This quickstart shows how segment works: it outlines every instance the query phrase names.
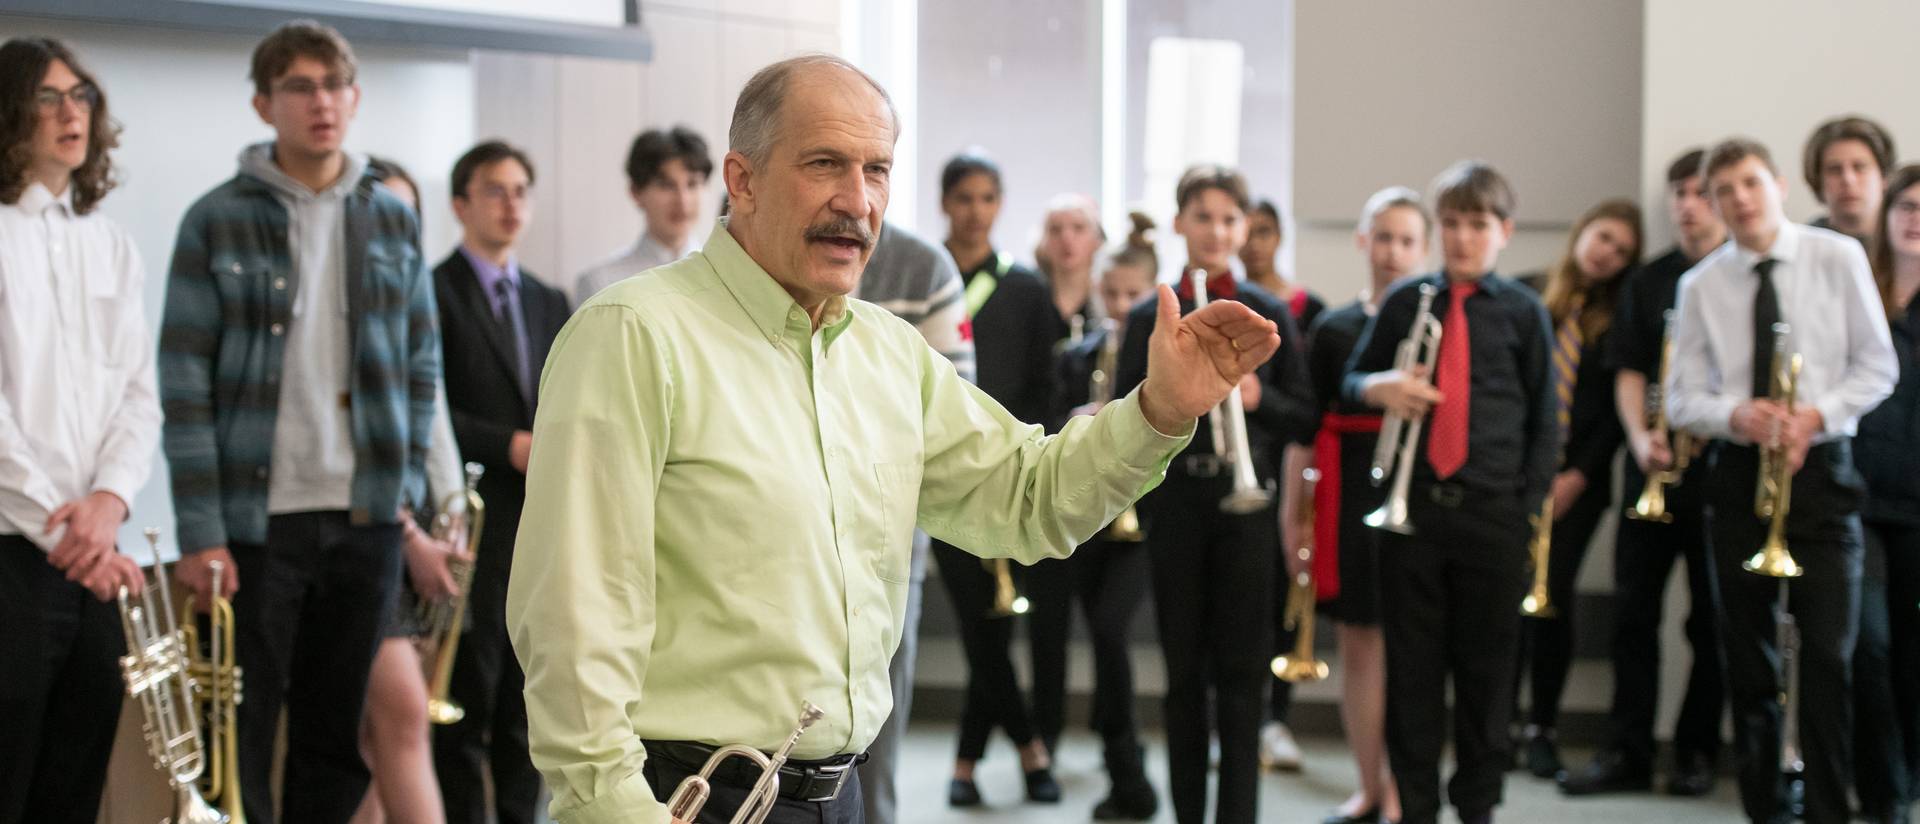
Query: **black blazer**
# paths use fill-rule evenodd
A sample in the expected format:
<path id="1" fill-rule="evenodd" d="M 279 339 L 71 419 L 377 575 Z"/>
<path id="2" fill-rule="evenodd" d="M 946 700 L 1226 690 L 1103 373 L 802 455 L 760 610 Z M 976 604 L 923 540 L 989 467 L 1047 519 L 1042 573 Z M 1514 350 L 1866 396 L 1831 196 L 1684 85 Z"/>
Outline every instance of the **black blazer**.
<path id="1" fill-rule="evenodd" d="M 487 507 L 481 538 L 481 555 L 496 564 L 509 558 L 525 496 L 525 476 L 511 466 L 508 449 L 514 432 L 532 429 L 534 411 L 523 402 L 516 378 L 517 356 L 511 328 L 494 317 L 491 303 L 464 254 L 457 249 L 433 270 L 443 347 L 443 375 L 455 437 L 463 460 L 482 464 L 486 469 L 478 489 Z M 519 299 L 529 340 L 529 368 L 536 385 L 552 343 L 570 314 L 565 295 L 521 270 Z"/>
<path id="2" fill-rule="evenodd" d="M 1035 274 L 1015 264 L 1000 278 L 995 290 L 971 319 L 978 386 L 1024 423 L 1046 424 L 1054 398 L 1054 332 L 1060 322 L 1047 286 Z M 997 276 L 988 265 L 966 277 L 969 284 L 976 278 Z"/>

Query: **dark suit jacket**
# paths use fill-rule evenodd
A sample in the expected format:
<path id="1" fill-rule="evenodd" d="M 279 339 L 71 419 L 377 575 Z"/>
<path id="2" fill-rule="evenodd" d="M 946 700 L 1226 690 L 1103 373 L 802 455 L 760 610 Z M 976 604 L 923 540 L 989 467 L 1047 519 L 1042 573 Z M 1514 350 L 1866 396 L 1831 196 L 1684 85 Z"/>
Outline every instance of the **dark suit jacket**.
<path id="1" fill-rule="evenodd" d="M 1045 424 L 1054 400 L 1054 330 L 1060 322 L 1047 286 L 1034 274 L 1019 265 L 1011 266 L 991 295 L 971 320 L 977 372 L 977 385 L 1023 423 Z M 968 284 L 978 277 L 995 277 L 994 273 L 983 268 L 967 277 Z"/>
<path id="2" fill-rule="evenodd" d="M 515 345 L 510 327 L 495 318 L 490 300 L 465 256 L 457 249 L 433 270 L 443 347 L 443 374 L 455 437 L 463 460 L 482 464 L 486 468 L 478 490 L 486 505 L 480 552 L 482 562 L 491 565 L 509 560 L 525 494 L 525 476 L 510 465 L 509 446 L 514 432 L 532 429 L 534 410 L 527 407 L 517 386 Z M 570 311 L 564 294 L 521 270 L 519 298 L 529 339 L 529 367 L 536 385 L 545 360 Z"/>

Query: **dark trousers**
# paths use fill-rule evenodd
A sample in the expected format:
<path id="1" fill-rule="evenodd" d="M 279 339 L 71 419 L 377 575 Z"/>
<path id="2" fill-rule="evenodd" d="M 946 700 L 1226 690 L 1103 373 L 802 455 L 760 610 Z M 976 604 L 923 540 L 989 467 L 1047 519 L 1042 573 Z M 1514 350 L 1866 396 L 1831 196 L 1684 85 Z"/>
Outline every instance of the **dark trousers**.
<path id="1" fill-rule="evenodd" d="M 1172 805 L 1179 824 L 1199 824 L 1206 819 L 1210 730 L 1216 729 L 1220 746 L 1219 783 L 1214 820 L 1222 824 L 1249 824 L 1255 819 L 1258 791 L 1258 738 L 1270 669 L 1274 571 L 1278 549 L 1277 521 L 1272 507 L 1246 516 L 1224 514 L 1217 504 L 1232 488 L 1228 477 L 1194 478 L 1175 473 L 1149 499 L 1149 541 L 1157 621 L 1167 672 L 1165 715 Z"/>
<path id="2" fill-rule="evenodd" d="M 1612 479 L 1605 475 L 1590 480 L 1586 488 L 1564 515 L 1556 520 L 1551 529 L 1551 547 L 1548 560 L 1548 583 L 1549 601 L 1556 611 L 1554 618 L 1518 617 L 1522 626 L 1519 663 L 1515 671 L 1516 686 L 1521 673 L 1527 673 L 1530 689 L 1527 722 L 1543 729 L 1554 729 L 1573 658 L 1576 581 L 1596 527 L 1612 506 Z"/>
<path id="3" fill-rule="evenodd" d="M 127 651 L 116 604 L 98 602 L 85 588 L 65 580 L 64 573 L 47 562 L 47 554 L 23 537 L 0 535 L 0 663 L 6 670 L 0 677 L 0 781 L 0 824 L 65 822 L 92 824 L 98 814 L 125 689 L 116 658 Z"/>
<path id="4" fill-rule="evenodd" d="M 1668 507 L 1674 521 L 1663 523 L 1620 518 L 1617 534 L 1615 565 L 1616 612 L 1612 656 L 1615 682 L 1612 710 L 1612 743 L 1633 765 L 1650 768 L 1653 762 L 1661 654 L 1660 631 L 1667 581 L 1677 559 L 1685 562 L 1690 604 L 1684 627 L 1692 652 L 1690 675 L 1672 740 L 1681 764 L 1690 756 L 1717 757 L 1725 699 L 1716 617 L 1718 594 L 1704 511 L 1704 491 L 1710 483 L 1704 459 L 1691 466 L 1681 485 L 1668 488 Z M 1645 476 L 1630 466 L 1624 487 L 1629 507 L 1644 488 Z"/>
<path id="5" fill-rule="evenodd" d="M 864 806 L 858 773 L 855 769 L 834 800 L 826 802 L 805 802 L 781 798 L 766 819 L 767 824 L 863 824 Z M 650 752 L 641 772 L 659 802 L 665 803 L 684 779 L 699 772 L 703 765 L 683 763 L 670 755 Z M 740 808 L 750 788 L 715 782 L 711 787 L 711 795 L 694 824 L 726 824 Z"/>
<path id="6" fill-rule="evenodd" d="M 487 824 L 489 808 L 485 782 L 490 775 L 493 787 L 491 810 L 499 824 L 533 824 L 542 780 L 531 762 L 528 747 L 528 723 L 523 688 L 523 674 L 509 644 L 504 612 L 511 556 L 483 548 L 471 585 L 468 614 L 456 654 L 448 696 L 466 712 L 461 721 L 433 729 L 433 756 L 449 824 Z"/>
<path id="7" fill-rule="evenodd" d="M 1530 532 L 1521 500 L 1469 496 L 1453 509 L 1434 502 L 1427 487 L 1416 485 L 1409 500 L 1415 536 L 1379 532 L 1382 611 L 1387 667 L 1386 742 L 1406 824 L 1430 824 L 1438 820 L 1442 803 L 1439 776 L 1441 756 L 1447 742 L 1447 684 L 1451 674 L 1455 703 L 1452 722 L 1456 768 L 1446 795 L 1464 818 L 1491 811 L 1502 800 L 1504 771 L 1512 756 L 1508 730 L 1520 626 L 1515 617 L 1528 585 L 1527 542 Z"/>
<path id="8" fill-rule="evenodd" d="M 291 823 L 349 821 L 365 792 L 370 777 L 357 742 L 370 669 L 401 573 L 400 526 L 351 526 L 345 511 L 276 514 L 269 519 L 267 544 L 230 546 L 241 585 L 234 599 L 237 662 L 244 672 L 244 694 L 238 710 L 238 745 L 243 804 L 249 822 L 272 824 L 276 819 L 272 803 L 271 773 L 282 707 L 286 708 L 288 729 L 280 820 Z"/>
<path id="9" fill-rule="evenodd" d="M 1129 649 L 1133 622 L 1148 588 L 1148 552 L 1143 543 L 1109 542 L 1098 538 L 1082 547 L 1068 560 L 1076 589 L 1092 639 L 1095 680 L 1090 726 L 1101 737 L 1109 772 L 1119 766 L 1139 763 L 1136 721 L 1134 715 L 1135 690 Z"/>
<path id="10" fill-rule="evenodd" d="M 941 579 L 955 608 L 969 671 L 966 698 L 961 717 L 957 759 L 975 761 L 984 758 L 988 741 L 995 727 L 1003 729 L 1017 746 L 1025 746 L 1034 739 L 1034 728 L 1011 659 L 1010 646 L 1014 622 L 1011 618 L 988 617 L 995 591 L 995 579 L 980 558 L 936 539 L 931 544 Z M 1024 567 L 1010 564 L 1017 583 L 1023 576 Z"/>
<path id="11" fill-rule="evenodd" d="M 1046 559 L 1024 569 L 1024 593 L 1032 604 L 1027 617 L 1032 671 L 1031 705 L 1034 728 L 1051 752 L 1056 750 L 1065 721 L 1068 641 L 1072 624 L 1072 604 L 1075 592 L 1074 577 L 1070 559 Z"/>
<path id="12" fill-rule="evenodd" d="M 1856 716 L 1855 733 L 1855 785 L 1864 816 L 1875 822 L 1904 822 L 1920 788 L 1920 526 L 1870 522 L 1865 525 L 1865 556 L 1859 632 L 1854 654 Z"/>
<path id="13" fill-rule="evenodd" d="M 1853 719 L 1851 665 L 1857 625 L 1863 539 L 1857 513 L 1861 491 L 1847 440 L 1816 446 L 1792 481 L 1792 504 L 1785 534 L 1792 554 L 1805 569 L 1804 577 L 1789 580 L 1789 603 L 1799 633 L 1799 739 L 1805 762 L 1805 820 L 1814 824 L 1847 821 Z M 1758 453 L 1753 448 L 1724 445 L 1717 449 L 1710 519 L 1723 612 L 1721 626 L 1735 727 L 1739 781 L 1744 811 L 1755 822 L 1784 821 L 1787 815 L 1780 763 L 1782 710 L 1777 698 L 1783 684 L 1776 638 L 1775 611 L 1783 580 L 1747 572 L 1740 566 L 1762 546 L 1769 525 L 1754 514 L 1754 493 Z"/>

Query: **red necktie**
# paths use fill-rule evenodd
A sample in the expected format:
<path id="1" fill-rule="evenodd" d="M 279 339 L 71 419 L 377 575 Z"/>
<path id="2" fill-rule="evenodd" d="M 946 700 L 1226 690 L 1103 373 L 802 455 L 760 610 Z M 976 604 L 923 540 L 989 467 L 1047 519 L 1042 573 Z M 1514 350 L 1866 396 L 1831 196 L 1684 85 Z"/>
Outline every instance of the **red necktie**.
<path id="1" fill-rule="evenodd" d="M 1440 479 L 1450 478 L 1465 464 L 1468 450 L 1468 418 L 1470 406 L 1471 360 L 1468 323 L 1464 307 L 1465 300 L 1477 290 L 1477 283 L 1464 282 L 1451 284 L 1449 308 L 1443 322 L 1440 358 L 1437 366 L 1436 387 L 1445 399 L 1433 409 L 1427 458 Z"/>

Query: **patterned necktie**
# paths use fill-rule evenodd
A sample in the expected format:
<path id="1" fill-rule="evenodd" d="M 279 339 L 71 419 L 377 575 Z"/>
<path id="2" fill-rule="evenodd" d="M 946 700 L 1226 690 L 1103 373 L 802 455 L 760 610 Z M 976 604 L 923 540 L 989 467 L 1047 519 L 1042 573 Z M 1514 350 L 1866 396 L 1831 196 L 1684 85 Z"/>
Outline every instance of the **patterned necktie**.
<path id="1" fill-rule="evenodd" d="M 1584 335 L 1579 322 L 1584 305 L 1584 295 L 1576 296 L 1567 314 L 1560 324 L 1555 337 L 1555 345 L 1552 357 L 1556 403 L 1556 417 L 1559 433 L 1559 443 L 1563 448 L 1569 436 L 1571 420 L 1571 406 L 1581 358 Z"/>
<path id="2" fill-rule="evenodd" d="M 1441 480 L 1449 479 L 1465 465 L 1468 449 L 1468 416 L 1470 408 L 1471 356 L 1468 322 L 1464 302 L 1477 291 L 1478 283 L 1462 282 L 1449 286 L 1449 307 L 1443 322 L 1440 358 L 1437 366 L 1436 387 L 1445 399 L 1433 409 L 1427 459 Z"/>
<path id="3" fill-rule="evenodd" d="M 530 345 L 523 314 L 519 309 L 515 287 L 512 281 L 504 277 L 495 282 L 495 309 L 497 318 L 507 324 L 514 341 L 516 353 L 516 379 L 523 402 L 530 411 L 533 407 L 533 391 L 530 372 Z"/>
<path id="4" fill-rule="evenodd" d="M 1771 393 L 1771 382 L 1773 367 L 1774 327 L 1781 319 L 1779 301 L 1771 273 L 1778 261 L 1768 257 L 1759 261 L 1753 269 L 1758 281 L 1753 313 L 1754 323 L 1753 336 L 1754 344 L 1752 368 L 1752 398 L 1767 398 Z"/>

